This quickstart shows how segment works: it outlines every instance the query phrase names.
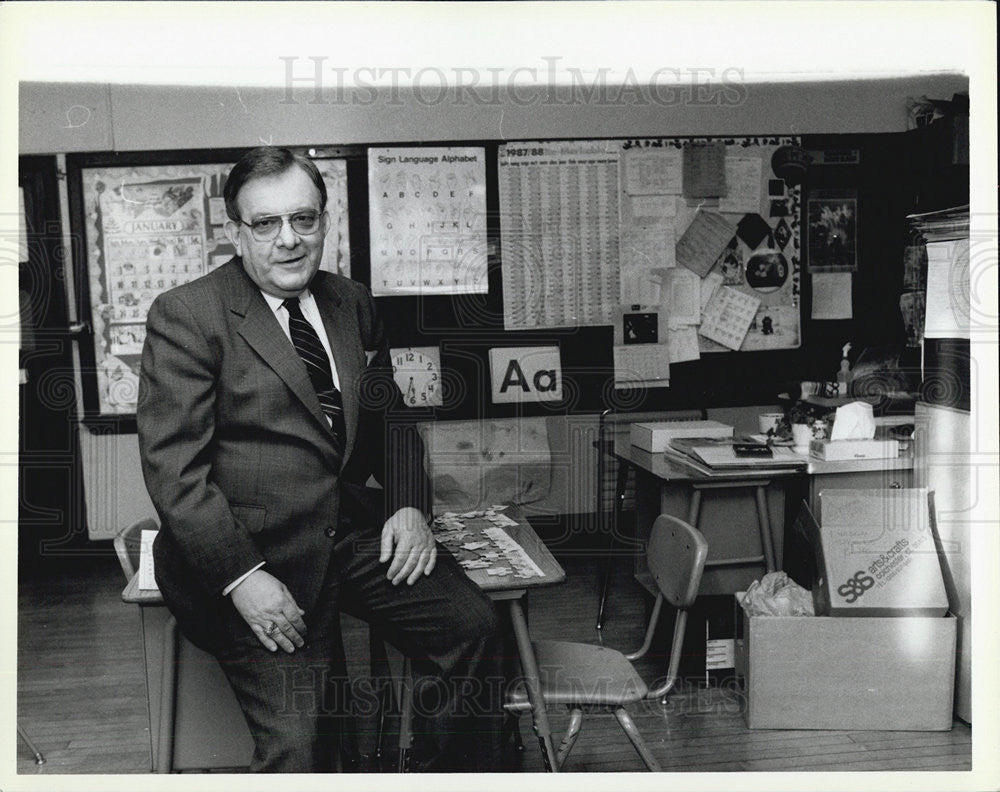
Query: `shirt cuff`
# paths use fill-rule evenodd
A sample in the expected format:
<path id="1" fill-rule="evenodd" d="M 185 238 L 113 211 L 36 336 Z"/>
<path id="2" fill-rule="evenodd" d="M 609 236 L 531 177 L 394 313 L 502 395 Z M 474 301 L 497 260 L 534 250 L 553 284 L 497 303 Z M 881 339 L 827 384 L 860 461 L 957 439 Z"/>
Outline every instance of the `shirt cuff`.
<path id="1" fill-rule="evenodd" d="M 228 596 L 232 591 L 238 585 L 250 575 L 250 574 L 264 566 L 265 562 L 262 561 L 232 582 L 223 589 L 222 594 L 224 596 Z"/>

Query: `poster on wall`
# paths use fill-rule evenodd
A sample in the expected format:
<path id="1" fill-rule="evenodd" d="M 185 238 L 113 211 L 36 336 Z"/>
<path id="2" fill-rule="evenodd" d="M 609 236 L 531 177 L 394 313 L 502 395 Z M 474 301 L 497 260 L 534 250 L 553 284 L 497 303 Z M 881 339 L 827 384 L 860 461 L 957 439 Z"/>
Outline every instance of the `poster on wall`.
<path id="1" fill-rule="evenodd" d="M 228 261 L 236 252 L 223 231 L 227 220 L 222 191 L 231 163 L 90 168 L 82 170 L 86 239 L 86 259 L 94 344 L 97 408 L 99 415 L 134 414 L 136 405 L 139 369 L 147 311 L 158 294 L 202 276 Z M 327 188 L 331 227 L 327 236 L 321 268 L 349 276 L 349 249 L 345 160 L 316 160 Z"/>
<path id="2" fill-rule="evenodd" d="M 373 148 L 368 151 L 369 215 L 372 293 L 376 296 L 399 295 L 446 295 L 488 292 L 487 265 L 485 150 L 480 147 L 410 148 Z"/>
<path id="3" fill-rule="evenodd" d="M 809 194 L 807 205 L 808 268 L 810 272 L 852 272 L 858 270 L 858 200 L 856 190 L 816 190 Z"/>
<path id="4" fill-rule="evenodd" d="M 620 294 L 618 232 L 619 141 L 585 141 L 521 142 L 499 146 L 498 157 L 504 324 L 506 330 L 611 325 Z"/>

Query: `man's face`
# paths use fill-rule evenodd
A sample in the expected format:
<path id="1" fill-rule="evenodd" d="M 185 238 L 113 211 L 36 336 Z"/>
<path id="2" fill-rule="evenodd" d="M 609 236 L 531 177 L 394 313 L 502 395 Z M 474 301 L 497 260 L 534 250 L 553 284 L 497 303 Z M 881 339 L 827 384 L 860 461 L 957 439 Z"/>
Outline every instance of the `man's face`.
<path id="1" fill-rule="evenodd" d="M 237 204 L 243 223 L 227 222 L 225 232 L 241 257 L 247 274 L 266 293 L 285 298 L 296 296 L 305 289 L 320 266 L 325 236 L 329 226 L 329 215 L 323 212 L 316 230 L 307 234 L 297 233 L 291 226 L 290 215 L 300 212 L 320 214 L 320 195 L 314 184 L 301 168 L 294 166 L 276 176 L 252 179 L 244 184 L 237 197 Z M 266 241 L 258 241 L 247 224 L 264 217 L 281 215 L 280 230 L 274 238 Z"/>

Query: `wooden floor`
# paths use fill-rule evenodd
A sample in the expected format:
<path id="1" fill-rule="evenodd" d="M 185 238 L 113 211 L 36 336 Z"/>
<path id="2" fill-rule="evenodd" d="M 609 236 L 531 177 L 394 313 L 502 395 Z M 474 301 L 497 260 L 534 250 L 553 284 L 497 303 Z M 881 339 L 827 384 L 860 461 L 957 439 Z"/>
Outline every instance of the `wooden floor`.
<path id="1" fill-rule="evenodd" d="M 17 772 L 21 774 L 108 773 L 149 773 L 150 748 L 137 608 L 120 603 L 119 595 L 124 583 L 117 561 L 110 555 L 56 573 L 22 580 L 19 592 L 18 657 L 18 720 L 48 761 L 37 767 L 24 743 L 17 741 Z M 672 696 L 667 704 L 633 708 L 636 722 L 665 770 L 684 772 L 794 771 L 965 770 L 971 769 L 971 728 L 959 721 L 949 732 L 750 731 L 744 726 L 740 697 L 735 692 L 689 687 Z M 567 584 L 533 592 L 530 603 L 531 635 L 593 641 L 600 566 L 591 554 L 556 553 L 568 574 Z M 612 716 L 594 714 L 584 719 L 583 731 L 565 769 L 569 771 L 642 771 L 644 767 Z M 645 599 L 623 568 L 618 568 L 606 618 L 605 643 L 630 652 L 640 644 Z M 541 764 L 527 717 L 520 724 L 527 748 L 520 760 L 523 771 L 541 771 Z M 363 630 L 356 624 L 347 624 L 344 638 L 366 647 Z M 648 680 L 661 676 L 664 671 L 640 660 L 639 669 Z M 551 712 L 554 729 L 559 733 L 567 721 L 564 712 Z"/>

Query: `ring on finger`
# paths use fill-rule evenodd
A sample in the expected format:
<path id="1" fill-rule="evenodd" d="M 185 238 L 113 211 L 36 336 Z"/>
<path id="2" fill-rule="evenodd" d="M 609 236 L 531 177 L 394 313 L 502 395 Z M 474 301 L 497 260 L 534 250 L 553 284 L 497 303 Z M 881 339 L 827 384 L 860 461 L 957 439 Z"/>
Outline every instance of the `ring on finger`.
<path id="1" fill-rule="evenodd" d="M 277 625 L 273 622 L 268 622 L 263 629 L 265 635 L 269 637 L 272 636 L 277 629 Z"/>

